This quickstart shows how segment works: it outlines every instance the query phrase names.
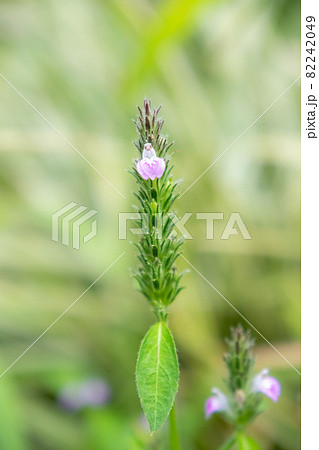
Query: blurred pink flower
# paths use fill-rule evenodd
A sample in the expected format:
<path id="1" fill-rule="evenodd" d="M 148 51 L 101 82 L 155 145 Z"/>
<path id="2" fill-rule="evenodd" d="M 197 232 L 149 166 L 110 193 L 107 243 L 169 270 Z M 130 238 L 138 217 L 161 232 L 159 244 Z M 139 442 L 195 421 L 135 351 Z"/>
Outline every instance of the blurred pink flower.
<path id="1" fill-rule="evenodd" d="M 213 413 L 220 411 L 228 411 L 229 409 L 229 404 L 226 395 L 216 388 L 213 388 L 212 391 L 213 396 L 210 397 L 206 400 L 205 405 L 205 416 L 207 420 Z"/>
<path id="2" fill-rule="evenodd" d="M 268 375 L 269 371 L 268 369 L 264 369 L 254 377 L 253 381 L 252 392 L 260 392 L 269 397 L 272 401 L 277 402 L 280 396 L 281 392 L 281 387 L 280 383 L 277 379 L 273 377 Z"/>
<path id="3" fill-rule="evenodd" d="M 99 407 L 109 402 L 111 391 L 109 386 L 104 379 L 96 378 L 91 378 L 84 381 L 66 385 L 60 392 L 58 396 L 58 401 L 63 408 L 69 410 L 79 410 L 86 407 Z"/>

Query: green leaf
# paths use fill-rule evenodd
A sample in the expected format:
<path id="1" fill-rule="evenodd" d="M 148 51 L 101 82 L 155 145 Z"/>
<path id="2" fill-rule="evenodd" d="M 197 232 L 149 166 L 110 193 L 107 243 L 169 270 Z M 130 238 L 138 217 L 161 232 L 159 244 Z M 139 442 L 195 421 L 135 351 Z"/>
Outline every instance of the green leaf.
<path id="1" fill-rule="evenodd" d="M 237 437 L 237 442 L 239 450 L 261 450 L 261 447 L 251 438 L 247 436 L 243 433 L 239 433 Z"/>
<path id="2" fill-rule="evenodd" d="M 149 424 L 151 432 L 157 431 L 165 421 L 172 407 L 178 387 L 179 371 L 178 361 L 174 342 L 171 333 L 163 321 L 157 323 L 148 331 L 141 344 L 138 357 L 136 369 L 136 379 L 137 389 L 144 412 Z"/>

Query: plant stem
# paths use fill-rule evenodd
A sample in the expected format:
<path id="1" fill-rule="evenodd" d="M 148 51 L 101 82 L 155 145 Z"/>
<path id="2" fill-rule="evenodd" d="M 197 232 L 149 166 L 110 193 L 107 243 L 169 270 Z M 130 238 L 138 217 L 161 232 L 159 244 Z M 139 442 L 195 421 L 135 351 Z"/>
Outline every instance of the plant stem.
<path id="1" fill-rule="evenodd" d="M 236 436 L 233 434 L 228 441 L 219 448 L 219 450 L 230 450 L 232 448 L 236 441 Z"/>
<path id="2" fill-rule="evenodd" d="M 170 411 L 169 420 L 170 429 L 169 434 L 170 446 L 170 450 L 180 450 L 180 446 L 179 441 L 177 427 L 175 411 L 175 403 Z"/>

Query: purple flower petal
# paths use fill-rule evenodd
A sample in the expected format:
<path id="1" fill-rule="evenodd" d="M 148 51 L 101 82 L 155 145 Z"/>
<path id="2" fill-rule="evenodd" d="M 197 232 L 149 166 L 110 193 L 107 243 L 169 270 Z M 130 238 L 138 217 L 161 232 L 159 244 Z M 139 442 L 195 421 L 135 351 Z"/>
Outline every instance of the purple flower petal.
<path id="1" fill-rule="evenodd" d="M 214 413 L 220 410 L 220 406 L 218 398 L 216 396 L 212 396 L 207 399 L 205 403 L 205 416 L 207 420 L 213 413 Z"/>
<path id="2" fill-rule="evenodd" d="M 163 175 L 165 168 L 165 162 L 163 158 L 161 158 L 154 156 L 156 157 L 148 158 L 144 158 L 136 163 L 136 168 L 141 177 L 146 180 L 149 179 L 154 180 L 156 176 L 158 178 L 159 178 Z"/>
<path id="3" fill-rule="evenodd" d="M 220 411 L 227 411 L 229 410 L 229 406 L 227 397 L 220 390 L 216 388 L 212 389 L 213 396 L 210 397 L 206 400 L 205 405 L 205 416 L 207 420 L 213 413 Z"/>
<path id="4" fill-rule="evenodd" d="M 280 383 L 277 379 L 273 377 L 268 375 L 269 371 L 268 369 L 264 369 L 254 377 L 252 391 L 255 392 L 260 392 L 269 397 L 272 401 L 277 402 L 280 396 L 281 392 L 281 387 Z"/>
<path id="5" fill-rule="evenodd" d="M 159 178 L 163 175 L 165 169 L 166 163 L 165 165 L 165 160 L 162 158 L 155 158 L 158 160 L 158 164 L 156 170 L 156 177 Z"/>
<path id="6" fill-rule="evenodd" d="M 148 180 L 149 178 L 148 174 L 144 171 L 144 166 L 143 168 L 142 161 L 144 160 L 141 160 L 136 163 L 136 168 L 138 172 L 141 176 L 143 179 Z"/>

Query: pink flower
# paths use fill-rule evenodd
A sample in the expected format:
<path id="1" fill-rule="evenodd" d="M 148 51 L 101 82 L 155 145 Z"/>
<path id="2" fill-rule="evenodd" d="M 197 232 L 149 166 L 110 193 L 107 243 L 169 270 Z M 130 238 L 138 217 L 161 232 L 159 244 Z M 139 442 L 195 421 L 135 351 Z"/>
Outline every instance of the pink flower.
<path id="1" fill-rule="evenodd" d="M 144 146 L 143 159 L 136 162 L 136 168 L 141 177 L 146 180 L 150 179 L 153 180 L 156 178 L 160 178 L 163 174 L 165 169 L 165 159 L 157 157 L 155 151 L 150 143 L 146 143 Z"/>
<path id="2" fill-rule="evenodd" d="M 229 405 L 228 400 L 225 394 L 222 393 L 219 389 L 215 388 L 212 389 L 213 396 L 210 397 L 206 400 L 205 405 L 205 416 L 207 420 L 213 413 L 220 411 L 229 411 Z"/>
<path id="3" fill-rule="evenodd" d="M 278 380 L 273 377 L 268 375 L 269 371 L 268 369 L 264 369 L 254 377 L 253 381 L 252 392 L 260 392 L 269 397 L 272 401 L 277 402 L 280 396 L 281 392 L 281 386 Z"/>
<path id="4" fill-rule="evenodd" d="M 104 379 L 98 378 L 91 378 L 84 381 L 68 384 L 62 388 L 58 396 L 58 400 L 63 409 L 76 411 L 88 407 L 96 408 L 105 405 L 110 399 L 111 391 L 109 386 Z"/>

